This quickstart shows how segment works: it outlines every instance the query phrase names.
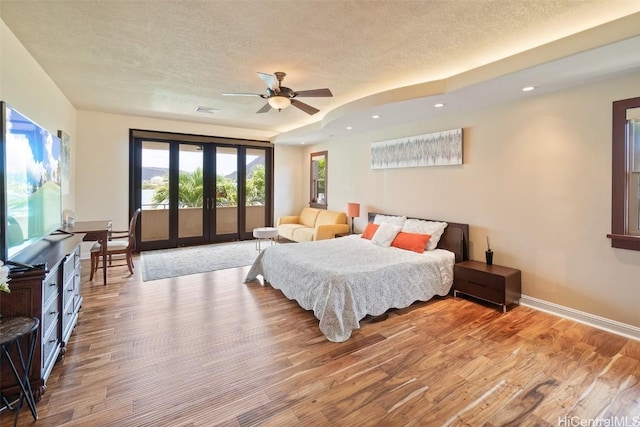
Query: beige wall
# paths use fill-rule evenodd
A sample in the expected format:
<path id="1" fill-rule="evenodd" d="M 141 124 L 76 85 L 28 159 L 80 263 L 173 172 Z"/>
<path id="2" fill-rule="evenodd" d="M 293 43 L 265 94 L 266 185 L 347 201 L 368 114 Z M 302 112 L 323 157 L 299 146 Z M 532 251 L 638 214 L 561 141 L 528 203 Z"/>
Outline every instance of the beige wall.
<path id="1" fill-rule="evenodd" d="M 268 140 L 270 133 L 203 124 L 85 111 L 77 111 L 78 167 L 76 189 L 76 198 L 77 214 L 80 219 L 112 218 L 114 222 L 114 228 L 126 229 L 128 222 L 129 147 L 129 129 L 141 129 L 249 139 Z"/>
<path id="2" fill-rule="evenodd" d="M 304 164 L 303 150 L 300 146 L 276 145 L 274 149 L 274 167 L 275 171 L 274 182 L 274 224 L 278 217 L 288 215 L 297 215 L 307 202 L 309 195 L 302 192 L 303 181 L 302 176 L 309 173 L 308 166 Z"/>
<path id="3" fill-rule="evenodd" d="M 361 218 L 355 222 L 358 229 L 363 228 L 368 210 L 470 223 L 471 259 L 483 260 L 486 244 L 485 236 L 490 236 L 495 263 L 520 268 L 523 273 L 523 294 L 640 328 L 640 252 L 612 249 L 606 235 L 610 230 L 611 178 L 611 104 L 614 100 L 640 96 L 640 74 L 549 95 L 532 96 L 529 100 L 479 111 L 473 111 L 357 136 L 333 140 L 305 148 L 304 167 L 308 172 L 308 152 L 329 149 L 329 209 L 345 210 L 347 202 L 361 202 Z M 464 164 L 460 166 L 370 170 L 370 142 L 460 127 L 464 129 Z M 308 178 L 305 172 L 301 192 L 307 196 Z"/>
<path id="4" fill-rule="evenodd" d="M 0 19 L 0 100 L 5 101 L 20 112 L 56 135 L 59 129 L 71 136 L 71 158 L 75 158 L 77 142 L 75 137 L 76 129 L 76 110 L 35 60 L 31 56 L 4 23 Z M 70 188 L 62 197 L 63 208 L 74 209 L 74 201 L 75 165 L 72 160 L 70 174 Z"/>

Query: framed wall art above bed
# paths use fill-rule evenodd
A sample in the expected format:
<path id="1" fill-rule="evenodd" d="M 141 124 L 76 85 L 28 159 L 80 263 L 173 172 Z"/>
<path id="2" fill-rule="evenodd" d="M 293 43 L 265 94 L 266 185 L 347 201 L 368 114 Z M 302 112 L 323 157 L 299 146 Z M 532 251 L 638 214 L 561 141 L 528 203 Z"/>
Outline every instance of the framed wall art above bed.
<path id="1" fill-rule="evenodd" d="M 433 166 L 461 165 L 463 161 L 463 132 L 462 128 L 384 141 L 375 142 L 371 144 L 371 169 L 378 169 Z"/>

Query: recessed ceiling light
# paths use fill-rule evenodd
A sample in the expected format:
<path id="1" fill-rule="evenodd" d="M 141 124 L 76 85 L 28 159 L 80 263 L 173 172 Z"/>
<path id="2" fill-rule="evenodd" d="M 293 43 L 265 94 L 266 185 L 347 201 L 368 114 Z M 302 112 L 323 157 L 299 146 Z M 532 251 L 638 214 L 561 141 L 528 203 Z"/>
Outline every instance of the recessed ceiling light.
<path id="1" fill-rule="evenodd" d="M 301 141 L 300 144 L 303 145 L 305 144 L 305 141 Z"/>
<path id="2" fill-rule="evenodd" d="M 523 88 L 522 87 L 522 91 L 526 92 L 535 90 L 537 88 L 534 86 L 528 86 Z"/>
<path id="3" fill-rule="evenodd" d="M 346 129 L 348 130 L 352 130 L 353 129 L 352 126 L 347 126 Z"/>
<path id="4" fill-rule="evenodd" d="M 434 104 L 434 107 L 439 108 L 445 107 L 443 106 L 446 104 L 442 103 L 438 103 Z"/>
<path id="5" fill-rule="evenodd" d="M 195 110 L 197 112 L 199 112 L 211 114 L 215 114 L 219 112 L 220 110 L 216 108 L 203 106 L 197 106 Z"/>
<path id="6" fill-rule="evenodd" d="M 377 119 L 381 117 L 378 115 L 373 115 L 372 117 L 373 119 Z"/>

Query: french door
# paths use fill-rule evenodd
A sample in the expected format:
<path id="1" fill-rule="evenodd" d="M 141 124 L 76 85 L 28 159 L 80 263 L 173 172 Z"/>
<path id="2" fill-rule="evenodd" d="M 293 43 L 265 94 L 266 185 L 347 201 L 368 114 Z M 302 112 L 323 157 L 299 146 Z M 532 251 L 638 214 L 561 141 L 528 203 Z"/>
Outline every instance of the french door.
<path id="1" fill-rule="evenodd" d="M 252 140 L 255 145 L 239 144 L 220 138 L 210 141 L 182 135 L 165 138 L 150 138 L 147 131 L 132 131 L 131 191 L 130 199 L 134 209 L 141 207 L 140 227 L 137 236 L 139 250 L 167 248 L 217 242 L 250 239 L 254 228 L 272 224 L 272 148 L 264 143 Z"/>

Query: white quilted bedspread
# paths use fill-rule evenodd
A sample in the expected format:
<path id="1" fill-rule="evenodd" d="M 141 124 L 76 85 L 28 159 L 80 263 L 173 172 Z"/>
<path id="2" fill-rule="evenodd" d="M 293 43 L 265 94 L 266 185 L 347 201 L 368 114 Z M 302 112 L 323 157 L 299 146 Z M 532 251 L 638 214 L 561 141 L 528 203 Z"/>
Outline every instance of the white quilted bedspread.
<path id="1" fill-rule="evenodd" d="M 248 273 L 245 282 L 254 280 L 261 276 L 275 288 L 281 290 L 287 298 L 296 300 L 303 309 L 312 310 L 319 322 L 319 328 L 329 341 L 342 342 L 349 338 L 353 330 L 360 327 L 359 321 L 367 315 L 380 315 L 392 308 L 404 308 L 416 301 L 426 301 L 437 295 L 445 296 L 449 291 L 453 281 L 454 253 L 439 249 L 421 254 L 392 247 L 383 248 L 355 235 L 340 238 L 303 243 L 281 244 L 267 247 L 258 257 Z"/>

